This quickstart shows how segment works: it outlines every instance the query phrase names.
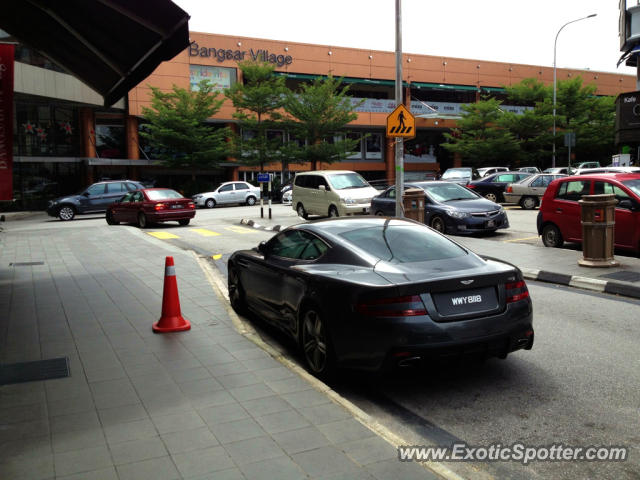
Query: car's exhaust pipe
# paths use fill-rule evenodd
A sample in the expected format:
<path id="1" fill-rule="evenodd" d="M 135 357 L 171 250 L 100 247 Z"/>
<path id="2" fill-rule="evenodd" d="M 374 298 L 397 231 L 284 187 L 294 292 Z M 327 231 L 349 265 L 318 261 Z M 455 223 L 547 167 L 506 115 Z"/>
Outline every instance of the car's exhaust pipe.
<path id="1" fill-rule="evenodd" d="M 415 357 L 410 357 L 402 359 L 403 360 L 398 361 L 397 366 L 400 367 L 404 368 L 417 366 L 417 364 L 421 361 L 421 357 L 419 356 L 413 356 Z"/>

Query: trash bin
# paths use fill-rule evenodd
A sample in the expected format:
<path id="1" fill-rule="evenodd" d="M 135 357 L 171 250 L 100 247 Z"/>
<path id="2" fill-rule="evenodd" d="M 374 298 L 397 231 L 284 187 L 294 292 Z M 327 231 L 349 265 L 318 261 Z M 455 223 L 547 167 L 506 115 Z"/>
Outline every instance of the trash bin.
<path id="1" fill-rule="evenodd" d="M 579 265 L 591 267 L 608 267 L 620 265 L 614 258 L 615 209 L 617 202 L 613 194 L 601 194 L 599 195 L 584 195 L 579 202 L 581 209 L 582 241 L 583 258 L 578 261 Z"/>
<path id="2" fill-rule="evenodd" d="M 421 189 L 417 188 L 409 188 L 404 191 L 403 198 L 403 205 L 405 218 L 413 219 L 419 222 L 424 223 L 425 192 Z"/>

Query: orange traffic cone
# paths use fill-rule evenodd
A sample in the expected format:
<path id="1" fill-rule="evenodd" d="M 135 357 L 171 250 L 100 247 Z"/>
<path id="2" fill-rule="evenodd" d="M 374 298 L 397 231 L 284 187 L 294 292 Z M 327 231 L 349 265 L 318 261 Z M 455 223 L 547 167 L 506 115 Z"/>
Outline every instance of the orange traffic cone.
<path id="1" fill-rule="evenodd" d="M 184 319 L 181 314 L 175 269 L 173 257 L 167 255 L 165 263 L 165 275 L 163 293 L 162 314 L 158 322 L 153 324 L 152 328 L 155 333 L 160 333 L 182 331 L 189 330 L 191 326 L 188 320 Z"/>

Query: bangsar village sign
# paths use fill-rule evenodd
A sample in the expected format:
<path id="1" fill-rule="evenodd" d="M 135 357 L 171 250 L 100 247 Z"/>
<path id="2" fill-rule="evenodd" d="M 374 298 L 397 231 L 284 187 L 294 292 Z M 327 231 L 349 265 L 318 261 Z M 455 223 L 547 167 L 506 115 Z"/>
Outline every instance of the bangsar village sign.
<path id="1" fill-rule="evenodd" d="M 198 43 L 192 42 L 189 47 L 189 57 L 195 56 L 208 58 L 212 57 L 221 63 L 228 60 L 242 61 L 249 58 L 254 61 L 261 61 L 275 64 L 279 67 L 291 64 L 293 60 L 290 55 L 277 55 L 266 50 L 260 49 L 254 50 L 253 48 L 248 51 L 243 50 L 219 49 L 211 47 L 200 47 Z"/>

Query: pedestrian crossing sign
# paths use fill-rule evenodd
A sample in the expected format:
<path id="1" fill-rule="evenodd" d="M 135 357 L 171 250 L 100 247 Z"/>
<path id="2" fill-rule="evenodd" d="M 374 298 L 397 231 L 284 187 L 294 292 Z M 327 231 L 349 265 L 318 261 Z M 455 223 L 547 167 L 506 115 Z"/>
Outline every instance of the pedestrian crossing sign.
<path id="1" fill-rule="evenodd" d="M 386 128 L 386 137 L 398 137 L 411 138 L 415 137 L 415 118 L 403 104 L 401 104 L 387 117 Z"/>

